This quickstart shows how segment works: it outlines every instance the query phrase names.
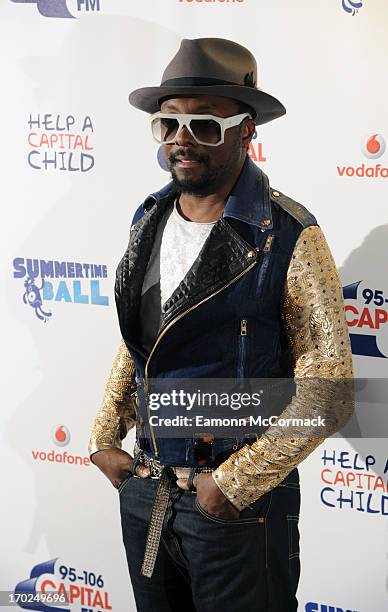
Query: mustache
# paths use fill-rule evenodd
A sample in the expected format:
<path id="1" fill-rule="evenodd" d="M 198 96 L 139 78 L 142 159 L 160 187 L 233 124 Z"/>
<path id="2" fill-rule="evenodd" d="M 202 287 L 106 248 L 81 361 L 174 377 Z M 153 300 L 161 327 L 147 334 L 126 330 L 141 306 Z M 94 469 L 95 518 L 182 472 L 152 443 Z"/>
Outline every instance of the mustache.
<path id="1" fill-rule="evenodd" d="M 170 164 L 172 165 L 176 164 L 179 158 L 186 160 L 195 161 L 203 163 L 207 165 L 209 161 L 209 157 L 204 155 L 199 155 L 189 150 L 180 149 L 171 154 L 168 157 Z"/>

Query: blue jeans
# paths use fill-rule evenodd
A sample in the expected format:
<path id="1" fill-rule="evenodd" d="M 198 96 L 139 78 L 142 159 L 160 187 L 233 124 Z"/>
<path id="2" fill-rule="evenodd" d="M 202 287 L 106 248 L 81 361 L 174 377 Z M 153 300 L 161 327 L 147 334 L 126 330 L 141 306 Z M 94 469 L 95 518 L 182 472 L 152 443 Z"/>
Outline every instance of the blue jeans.
<path id="1" fill-rule="evenodd" d="M 149 578 L 142 576 L 140 570 L 142 565 L 149 521 L 158 480 L 130 477 L 119 490 L 122 531 L 129 571 L 138 612 L 258 612 L 296 612 L 298 605 L 296 594 L 300 572 L 298 519 L 300 507 L 299 471 L 295 468 L 282 483 L 241 512 L 239 519 L 225 520 L 210 515 L 199 505 L 195 494 L 173 485 L 164 521 L 161 541 L 153 575 Z"/>

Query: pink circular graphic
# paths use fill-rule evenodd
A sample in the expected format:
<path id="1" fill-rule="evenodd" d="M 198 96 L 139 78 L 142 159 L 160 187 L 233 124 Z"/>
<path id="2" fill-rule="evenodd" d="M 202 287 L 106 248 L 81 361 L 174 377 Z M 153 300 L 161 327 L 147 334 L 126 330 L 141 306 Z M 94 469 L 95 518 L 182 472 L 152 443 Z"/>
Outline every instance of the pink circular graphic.
<path id="1" fill-rule="evenodd" d="M 62 425 L 55 425 L 51 432 L 51 437 L 53 442 L 58 446 L 66 446 L 70 441 L 71 436 L 69 430 L 66 426 Z"/>
<path id="2" fill-rule="evenodd" d="M 361 146 L 363 154 L 368 158 L 372 159 L 376 159 L 382 156 L 386 149 L 386 142 L 381 134 L 373 134 L 373 135 L 366 137 L 363 141 Z"/>

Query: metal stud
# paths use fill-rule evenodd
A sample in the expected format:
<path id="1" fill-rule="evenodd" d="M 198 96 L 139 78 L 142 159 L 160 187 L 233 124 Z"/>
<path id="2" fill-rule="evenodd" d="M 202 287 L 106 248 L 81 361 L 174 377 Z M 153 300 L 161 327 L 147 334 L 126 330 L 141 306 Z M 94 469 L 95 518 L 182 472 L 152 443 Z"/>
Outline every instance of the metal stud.
<path id="1" fill-rule="evenodd" d="M 272 194 L 274 197 L 279 197 L 280 195 L 281 194 L 277 191 L 273 191 Z"/>

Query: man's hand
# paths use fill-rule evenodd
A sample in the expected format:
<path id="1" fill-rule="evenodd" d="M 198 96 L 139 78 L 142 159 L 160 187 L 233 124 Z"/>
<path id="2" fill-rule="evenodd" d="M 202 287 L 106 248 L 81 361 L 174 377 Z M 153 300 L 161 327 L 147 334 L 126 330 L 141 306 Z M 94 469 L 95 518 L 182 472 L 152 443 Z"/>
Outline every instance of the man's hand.
<path id="1" fill-rule="evenodd" d="M 197 499 L 200 506 L 209 513 L 219 518 L 231 519 L 238 519 L 240 514 L 238 509 L 227 499 L 214 481 L 210 473 L 199 473 L 194 478 L 194 485 L 197 491 Z M 178 479 L 176 484 L 185 490 L 188 490 L 187 479 Z"/>
<path id="2" fill-rule="evenodd" d="M 93 454 L 92 461 L 104 474 L 110 481 L 115 488 L 118 488 L 122 481 L 128 477 L 130 473 L 130 467 L 133 461 L 133 457 L 125 451 L 115 447 L 101 450 Z M 150 471 L 148 467 L 144 465 L 138 464 L 136 468 L 136 475 L 142 478 L 146 478 L 150 475 Z"/>

